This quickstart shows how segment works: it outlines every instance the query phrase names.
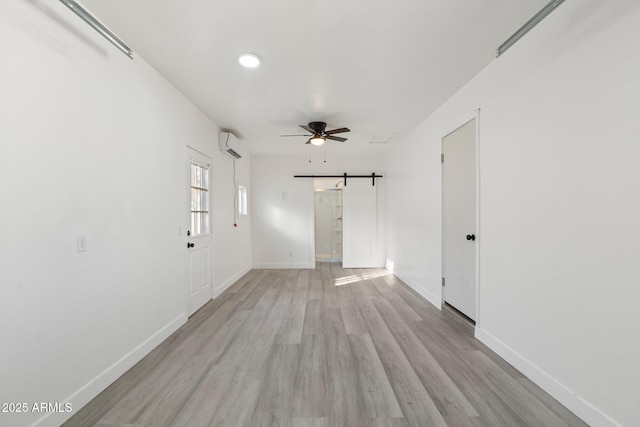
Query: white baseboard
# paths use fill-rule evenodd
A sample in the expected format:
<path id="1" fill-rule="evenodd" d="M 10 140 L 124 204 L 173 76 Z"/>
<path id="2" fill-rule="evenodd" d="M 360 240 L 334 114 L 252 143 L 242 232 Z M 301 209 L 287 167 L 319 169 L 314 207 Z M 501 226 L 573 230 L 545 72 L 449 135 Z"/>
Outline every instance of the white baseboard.
<path id="1" fill-rule="evenodd" d="M 622 427 L 622 425 L 603 413 L 589 402 L 530 361 L 525 357 L 485 330 L 475 327 L 475 337 L 485 344 L 554 398 L 592 427 Z"/>
<path id="2" fill-rule="evenodd" d="M 212 293 L 212 299 L 216 298 L 232 285 L 234 283 L 250 271 L 252 268 L 251 266 L 247 266 L 242 269 L 237 273 L 233 275 L 222 283 L 222 284 L 215 288 Z"/>
<path id="3" fill-rule="evenodd" d="M 154 334 L 141 344 L 112 365 L 65 400 L 63 402 L 71 403 L 73 411 L 68 413 L 60 412 L 53 412 L 46 415 L 35 422 L 32 426 L 45 427 L 54 427 L 59 426 L 70 418 L 89 402 L 165 340 L 174 332 L 187 322 L 187 316 L 182 314 Z"/>
<path id="4" fill-rule="evenodd" d="M 315 269 L 315 262 L 307 263 L 258 263 L 253 265 L 253 269 Z"/>
<path id="5" fill-rule="evenodd" d="M 396 269 L 394 269 L 393 274 L 419 294 L 421 296 L 440 310 L 442 306 L 442 300 L 441 296 L 436 295 L 423 287 L 423 286 L 412 280 Z"/>

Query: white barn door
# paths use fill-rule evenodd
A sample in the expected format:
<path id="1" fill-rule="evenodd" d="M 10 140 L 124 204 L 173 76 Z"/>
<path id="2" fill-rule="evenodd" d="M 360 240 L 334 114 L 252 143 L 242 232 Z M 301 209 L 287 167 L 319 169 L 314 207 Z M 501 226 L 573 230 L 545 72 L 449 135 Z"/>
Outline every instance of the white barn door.
<path id="1" fill-rule="evenodd" d="M 378 241 L 377 228 L 377 187 L 372 185 L 371 179 L 347 179 L 347 183 L 343 188 L 343 268 L 371 268 L 378 267 L 377 262 Z"/>

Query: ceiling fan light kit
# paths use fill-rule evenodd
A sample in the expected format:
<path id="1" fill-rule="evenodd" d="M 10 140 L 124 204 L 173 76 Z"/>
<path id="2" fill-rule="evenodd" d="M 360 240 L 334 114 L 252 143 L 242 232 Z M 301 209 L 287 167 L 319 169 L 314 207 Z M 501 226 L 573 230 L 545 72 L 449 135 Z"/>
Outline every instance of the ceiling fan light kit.
<path id="1" fill-rule="evenodd" d="M 281 137 L 296 136 L 306 136 L 310 137 L 305 144 L 312 144 L 318 146 L 322 145 L 328 140 L 343 142 L 347 141 L 347 138 L 335 136 L 333 134 L 349 132 L 351 130 L 345 127 L 331 130 L 326 130 L 326 122 L 311 122 L 306 125 L 298 125 L 311 134 L 305 135 L 281 135 Z"/>
<path id="2" fill-rule="evenodd" d="M 314 145 L 319 146 L 323 145 L 325 141 L 325 138 L 317 136 L 315 136 L 311 138 L 310 137 L 309 142 Z"/>
<path id="3" fill-rule="evenodd" d="M 245 54 L 241 54 L 238 58 L 238 62 L 243 66 L 247 68 L 255 68 L 259 66 L 260 64 L 260 59 L 257 55 L 250 53 L 243 53 Z"/>

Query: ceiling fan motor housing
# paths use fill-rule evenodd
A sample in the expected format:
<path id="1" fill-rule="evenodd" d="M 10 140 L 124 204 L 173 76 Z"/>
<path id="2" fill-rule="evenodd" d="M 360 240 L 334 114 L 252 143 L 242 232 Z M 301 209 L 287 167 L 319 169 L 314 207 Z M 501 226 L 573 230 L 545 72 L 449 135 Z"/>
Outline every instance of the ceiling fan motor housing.
<path id="1" fill-rule="evenodd" d="M 313 129 L 316 134 L 321 135 L 323 134 L 326 128 L 326 123 L 324 122 L 311 122 L 308 124 L 309 128 Z"/>

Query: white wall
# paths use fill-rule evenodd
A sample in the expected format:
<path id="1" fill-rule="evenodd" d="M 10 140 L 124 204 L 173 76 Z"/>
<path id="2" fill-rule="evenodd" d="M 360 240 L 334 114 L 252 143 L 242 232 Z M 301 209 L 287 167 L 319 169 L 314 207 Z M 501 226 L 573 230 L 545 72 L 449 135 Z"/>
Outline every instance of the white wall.
<path id="1" fill-rule="evenodd" d="M 250 216 L 237 216 L 237 227 L 234 227 L 234 199 L 233 160 L 216 149 L 213 162 L 212 194 L 213 198 L 213 265 L 213 294 L 214 298 L 250 270 L 252 266 L 251 251 L 251 223 Z M 242 159 L 236 161 L 236 185 L 246 187 L 249 194 L 251 193 L 250 175 L 251 171 L 251 160 L 248 154 L 243 154 Z"/>
<path id="2" fill-rule="evenodd" d="M 380 156 L 341 156 L 338 147 L 328 154 L 327 163 L 317 156 L 321 149 L 317 149 L 310 164 L 308 156 L 253 156 L 251 169 L 252 191 L 250 195 L 250 211 L 252 218 L 253 265 L 257 268 L 314 268 L 314 188 L 312 179 L 294 179 L 294 175 L 359 174 L 384 174 L 384 158 Z M 386 190 L 385 177 L 376 181 L 378 201 L 379 234 L 380 240 L 378 257 L 380 264 L 384 265 L 386 226 Z M 289 200 L 283 200 L 282 190 L 288 191 Z"/>
<path id="3" fill-rule="evenodd" d="M 231 162 L 217 153 L 217 127 L 141 59 L 129 60 L 60 3 L 11 0 L 0 3 L 0 225 L 0 323 L 2 327 L 0 359 L 0 402 L 70 402 L 76 411 L 186 320 L 183 286 L 183 237 L 178 234 L 179 225 L 185 226 L 185 147 L 188 143 L 213 158 L 215 283 L 218 287 L 250 265 L 250 223 L 241 221 L 239 229 L 232 229 L 226 203 L 233 191 L 229 182 Z M 23 426 L 37 421 L 43 414 L 0 414 L 1 426 Z M 76 234 L 88 235 L 88 252 L 76 254 Z M 51 414 L 41 425 L 58 425 L 71 414 Z M 249 162 L 240 166 L 240 180 L 249 183 Z"/>
<path id="4" fill-rule="evenodd" d="M 605 2 L 592 0 L 565 3 L 503 56 L 492 63 L 397 146 L 388 158 L 388 255 L 395 267 L 415 286 L 439 298 L 441 271 L 441 138 L 473 116 L 474 109 L 480 107 L 480 278 L 480 309 L 476 335 L 593 426 L 637 425 L 640 415 L 636 392 L 640 383 L 640 323 L 637 317 L 640 269 L 640 167 L 640 128 L 637 123 L 640 112 L 640 56 L 637 42 L 640 37 L 640 12 L 638 2 L 620 0 Z M 411 193 L 417 197 L 408 203 Z"/>

